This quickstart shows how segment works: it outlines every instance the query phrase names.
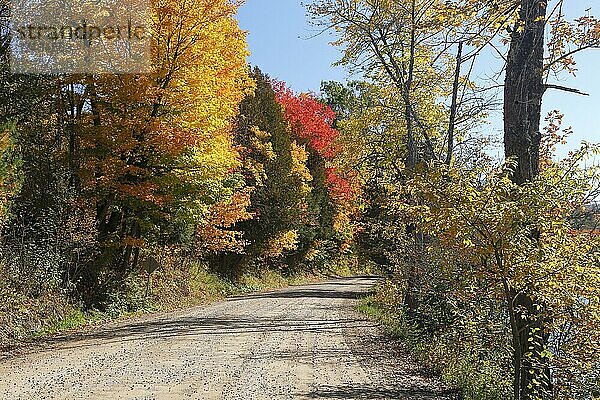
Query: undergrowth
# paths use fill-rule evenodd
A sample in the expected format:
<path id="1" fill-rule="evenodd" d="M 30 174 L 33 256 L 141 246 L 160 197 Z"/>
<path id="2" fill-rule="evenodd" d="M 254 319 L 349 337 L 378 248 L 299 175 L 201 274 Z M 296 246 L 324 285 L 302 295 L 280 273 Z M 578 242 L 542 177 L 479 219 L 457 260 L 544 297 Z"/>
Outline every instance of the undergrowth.
<path id="1" fill-rule="evenodd" d="M 389 333 L 404 344 L 412 356 L 424 367 L 438 374 L 443 382 L 461 391 L 464 400 L 511 400 L 510 380 L 499 368 L 495 362 L 481 356 L 473 342 L 464 339 L 463 332 L 459 335 L 451 331 L 428 334 L 416 323 L 406 316 L 402 306 L 396 301 L 389 301 L 388 289 L 384 284 L 376 288 L 373 294 L 363 299 L 357 307 L 359 312 L 384 325 Z"/>
<path id="2" fill-rule="evenodd" d="M 67 296 L 59 291 L 44 294 L 36 297 L 23 295 L 8 282 L 0 282 L 0 351 L 9 349 L 25 342 L 62 332 L 77 330 L 87 326 L 99 324 L 111 320 L 126 318 L 154 312 L 175 310 L 215 302 L 229 297 L 259 292 L 319 281 L 334 276 L 346 276 L 357 272 L 347 262 L 338 260 L 336 264 L 329 265 L 325 273 L 300 271 L 295 273 L 284 273 L 278 270 L 268 269 L 245 273 L 234 280 L 218 275 L 201 264 L 196 264 L 188 268 L 166 267 L 148 276 L 147 272 L 130 276 L 121 288 L 108 294 L 108 299 L 102 310 L 94 309 L 83 309 L 82 305 L 69 300 Z"/>

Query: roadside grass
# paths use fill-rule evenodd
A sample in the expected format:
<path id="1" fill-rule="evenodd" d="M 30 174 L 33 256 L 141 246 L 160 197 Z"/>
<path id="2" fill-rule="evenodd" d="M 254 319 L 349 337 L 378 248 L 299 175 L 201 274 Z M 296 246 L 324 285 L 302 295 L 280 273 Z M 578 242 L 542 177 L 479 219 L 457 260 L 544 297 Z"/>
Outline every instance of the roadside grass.
<path id="1" fill-rule="evenodd" d="M 386 290 L 385 285 L 380 285 L 375 289 L 374 293 L 362 299 L 357 306 L 357 310 L 373 320 L 383 325 L 390 335 L 404 344 L 410 354 L 423 368 L 436 374 L 446 384 L 460 391 L 464 400 L 510 400 L 512 396 L 510 388 L 510 380 L 506 379 L 496 365 L 480 358 L 471 343 L 463 343 L 449 335 L 441 334 L 435 337 L 425 334 L 419 327 L 403 314 L 402 309 L 395 304 L 382 301 L 382 293 Z"/>
<path id="2" fill-rule="evenodd" d="M 117 292 L 109 294 L 107 303 L 102 311 L 94 309 L 84 310 L 80 305 L 71 303 L 62 293 L 47 293 L 35 299 L 27 298 L 4 282 L 0 282 L 0 353 L 29 342 L 53 335 L 82 329 L 115 320 L 120 320 L 157 312 L 170 311 L 211 303 L 235 296 L 262 292 L 297 285 L 319 282 L 335 276 L 351 276 L 355 271 L 344 262 L 327 266 L 326 271 L 302 271 L 286 274 L 281 271 L 271 269 L 244 273 L 234 281 L 210 271 L 200 263 L 189 268 L 167 267 L 150 275 L 144 274 L 127 279 L 123 288 Z"/>

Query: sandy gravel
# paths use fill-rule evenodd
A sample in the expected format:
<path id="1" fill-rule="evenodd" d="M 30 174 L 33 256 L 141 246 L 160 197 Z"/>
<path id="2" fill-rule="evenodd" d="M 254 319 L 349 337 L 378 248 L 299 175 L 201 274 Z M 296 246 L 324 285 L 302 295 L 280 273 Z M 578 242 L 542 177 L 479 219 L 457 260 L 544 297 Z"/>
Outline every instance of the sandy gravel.
<path id="1" fill-rule="evenodd" d="M 370 278 L 351 278 L 245 297 L 236 298 L 209 306 L 106 325 L 94 331 L 54 339 L 39 348 L 0 361 L 0 399 L 14 400 L 55 399 L 240 399 L 454 399 L 437 381 L 421 374 L 396 343 L 390 340 L 377 325 L 368 321 L 354 310 L 357 296 L 369 290 L 375 281 Z"/>

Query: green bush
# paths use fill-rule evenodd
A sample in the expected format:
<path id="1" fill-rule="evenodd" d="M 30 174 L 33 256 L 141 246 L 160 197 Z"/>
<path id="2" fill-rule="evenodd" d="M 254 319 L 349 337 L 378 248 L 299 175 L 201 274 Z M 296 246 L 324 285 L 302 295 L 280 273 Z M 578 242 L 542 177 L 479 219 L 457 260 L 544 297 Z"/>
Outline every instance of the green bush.
<path id="1" fill-rule="evenodd" d="M 493 332 L 485 331 L 485 327 L 477 329 L 461 324 L 448 325 L 445 330 L 429 333 L 422 322 L 407 314 L 399 298 L 401 291 L 393 282 L 388 281 L 378 287 L 373 295 L 364 298 L 358 306 L 358 310 L 385 325 L 391 334 L 406 345 L 409 351 L 423 366 L 437 372 L 446 384 L 461 390 L 465 400 L 507 400 L 512 398 L 511 378 L 508 374 L 510 355 L 507 350 L 497 343 L 490 343 Z"/>

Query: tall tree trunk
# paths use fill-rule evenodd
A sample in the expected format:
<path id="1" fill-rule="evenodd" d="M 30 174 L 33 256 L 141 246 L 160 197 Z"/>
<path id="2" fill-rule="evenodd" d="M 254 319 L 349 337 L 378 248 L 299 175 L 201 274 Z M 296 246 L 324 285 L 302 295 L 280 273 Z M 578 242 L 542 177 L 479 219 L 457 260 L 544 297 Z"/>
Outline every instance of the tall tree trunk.
<path id="1" fill-rule="evenodd" d="M 539 150 L 541 137 L 540 128 L 542 98 L 544 93 L 543 74 L 543 68 L 545 17 L 547 4 L 545 0 L 521 0 L 520 18 L 512 33 L 506 68 L 506 76 L 504 92 L 504 136 L 505 154 L 507 158 L 512 157 L 517 160 L 517 167 L 513 177 L 514 182 L 521 184 L 534 179 L 539 173 Z"/>
<path id="2" fill-rule="evenodd" d="M 462 63 L 463 42 L 461 41 L 458 45 L 454 78 L 449 120 L 447 149 L 446 164 L 450 166 L 452 162 L 454 147 L 454 138 L 456 122 L 456 118 L 458 109 L 458 96 L 460 84 L 460 75 Z"/>
<path id="3" fill-rule="evenodd" d="M 520 185 L 533 180 L 539 175 L 539 160 L 541 107 L 544 90 L 543 77 L 545 19 L 547 11 L 547 0 L 521 0 L 521 7 L 519 11 L 519 20 L 513 30 L 507 61 L 504 94 L 504 140 L 506 157 L 516 160 L 516 167 L 512 178 L 514 182 Z M 545 399 L 551 398 L 552 390 L 549 362 L 545 354 L 548 340 L 543 306 L 535 302 L 531 288 L 527 286 L 523 288 L 508 287 L 506 295 L 509 306 L 513 336 L 514 388 L 515 400 Z M 539 237 L 539 232 L 532 232 L 532 237 Z"/>
<path id="4" fill-rule="evenodd" d="M 404 115 L 407 133 L 407 163 L 406 165 L 409 170 L 413 171 L 418 161 L 418 154 L 415 141 L 412 108 L 412 102 L 411 95 L 413 88 L 413 78 L 415 63 L 416 42 L 415 21 L 416 8 L 415 0 L 411 1 L 411 22 L 410 45 L 410 51 L 407 72 L 407 77 L 404 85 L 404 89 L 405 115 Z"/>
<path id="5" fill-rule="evenodd" d="M 416 7 L 415 0 L 411 1 L 411 27 L 409 56 L 406 81 L 404 85 L 405 119 L 407 134 L 407 157 L 406 168 L 413 174 L 420 159 L 419 158 L 414 135 L 414 125 L 411 94 L 413 89 L 413 83 L 415 63 L 416 45 Z M 417 299 L 415 293 L 416 292 L 418 268 L 416 257 L 412 257 L 407 261 L 406 282 L 406 291 L 404 295 L 404 305 L 410 314 L 418 308 Z M 416 248 L 416 228 L 414 224 L 407 225 L 407 234 Z"/>

